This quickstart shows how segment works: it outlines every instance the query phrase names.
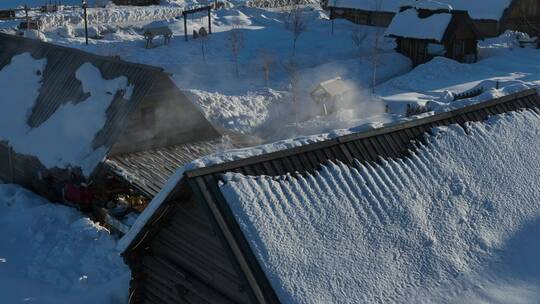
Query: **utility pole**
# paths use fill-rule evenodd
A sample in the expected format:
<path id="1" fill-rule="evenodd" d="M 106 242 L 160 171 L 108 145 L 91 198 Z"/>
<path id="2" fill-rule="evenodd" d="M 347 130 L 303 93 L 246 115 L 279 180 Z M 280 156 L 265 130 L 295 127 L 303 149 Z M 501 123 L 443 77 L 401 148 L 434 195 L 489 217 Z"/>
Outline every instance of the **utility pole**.
<path id="1" fill-rule="evenodd" d="M 183 13 L 184 25 L 184 31 L 185 41 L 188 41 L 187 30 L 187 15 L 185 11 L 181 12 Z"/>
<path id="2" fill-rule="evenodd" d="M 209 34 L 212 34 L 211 19 L 211 6 L 209 6 L 208 9 L 208 24 Z"/>
<path id="3" fill-rule="evenodd" d="M 85 42 L 87 46 L 88 44 L 88 32 L 87 15 L 87 4 L 86 0 L 83 0 L 82 4 L 84 12 L 84 16 L 85 34 Z"/>
<path id="4" fill-rule="evenodd" d="M 29 30 L 30 28 L 29 12 L 27 11 L 29 10 L 27 5 L 25 3 L 25 8 L 24 6 L 25 11 L 26 25 L 26 29 Z"/>

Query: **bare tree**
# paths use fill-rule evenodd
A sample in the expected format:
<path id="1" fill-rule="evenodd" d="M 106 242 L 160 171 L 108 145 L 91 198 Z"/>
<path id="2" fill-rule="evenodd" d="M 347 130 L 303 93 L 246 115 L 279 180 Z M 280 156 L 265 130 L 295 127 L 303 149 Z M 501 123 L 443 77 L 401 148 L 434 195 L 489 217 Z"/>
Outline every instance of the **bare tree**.
<path id="1" fill-rule="evenodd" d="M 291 94 L 293 105 L 293 109 L 295 117 L 295 121 L 298 121 L 299 104 L 301 92 L 300 83 L 300 77 L 299 68 L 297 64 L 293 58 L 284 64 L 284 66 L 289 78 L 289 90 Z"/>
<path id="2" fill-rule="evenodd" d="M 375 89 L 377 82 L 377 71 L 380 58 L 380 42 L 382 38 L 383 30 L 379 27 L 375 27 L 375 33 L 372 51 L 372 65 L 373 71 L 372 78 L 372 82 L 371 86 L 373 95 L 375 93 Z M 377 12 L 381 11 L 382 5 L 382 0 L 373 0 L 374 6 L 374 11 Z"/>
<path id="3" fill-rule="evenodd" d="M 338 0 L 334 0 L 332 6 L 333 6 L 330 11 L 331 28 L 331 32 L 332 36 L 334 34 L 335 16 L 335 12 L 334 8 L 337 7 L 338 7 Z M 328 0 L 326 0 L 326 5 L 328 5 Z"/>
<path id="4" fill-rule="evenodd" d="M 262 70 L 263 70 L 266 87 L 270 87 L 270 70 L 273 68 L 277 61 L 276 56 L 268 52 L 264 51 L 260 51 L 259 58 L 260 56 L 260 62 Z"/>
<path id="5" fill-rule="evenodd" d="M 201 27 L 198 33 L 199 38 L 201 42 L 201 50 L 204 62 L 206 62 L 206 42 L 208 38 L 208 33 L 204 27 Z"/>
<path id="6" fill-rule="evenodd" d="M 358 55 L 360 55 L 362 50 L 365 45 L 365 41 L 368 35 L 367 31 L 363 31 L 359 28 L 361 27 L 356 27 L 351 33 L 351 40 L 353 44 L 353 45 L 356 49 Z"/>
<path id="7" fill-rule="evenodd" d="M 304 17 L 304 13 L 303 9 L 300 4 L 300 0 L 293 0 L 294 2 L 289 8 L 285 20 L 285 28 L 292 33 L 293 39 L 293 58 L 296 53 L 296 47 L 297 41 L 301 34 L 307 30 L 307 26 L 306 21 Z"/>
<path id="8" fill-rule="evenodd" d="M 239 67 L 238 56 L 240 51 L 243 46 L 243 34 L 242 34 L 240 26 L 237 24 L 233 24 L 233 25 L 232 29 L 228 32 L 228 36 L 226 42 L 228 48 L 231 52 L 235 66 L 235 73 L 238 78 L 239 76 Z"/>

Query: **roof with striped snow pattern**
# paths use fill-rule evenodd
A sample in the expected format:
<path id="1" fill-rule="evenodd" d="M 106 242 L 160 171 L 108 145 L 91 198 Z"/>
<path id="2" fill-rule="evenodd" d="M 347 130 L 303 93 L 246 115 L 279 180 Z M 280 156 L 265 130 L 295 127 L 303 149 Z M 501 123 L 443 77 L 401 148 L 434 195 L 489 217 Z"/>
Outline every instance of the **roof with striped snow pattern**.
<path id="1" fill-rule="evenodd" d="M 220 188 L 227 173 L 237 173 L 247 176 L 280 176 L 290 174 L 310 174 L 319 172 L 324 165 L 330 163 L 341 163 L 347 165 L 381 163 L 388 159 L 407 158 L 420 145 L 426 144 L 424 135 L 432 133 L 434 128 L 456 124 L 467 130 L 466 125 L 470 122 L 486 120 L 491 116 L 514 111 L 530 110 L 540 114 L 540 97 L 535 89 L 532 89 L 504 97 L 468 106 L 460 109 L 364 132 L 352 134 L 308 145 L 189 171 L 185 173 L 184 177 L 166 197 L 163 204 L 155 211 L 144 227 L 124 253 L 134 252 L 139 248 L 144 247 L 160 229 L 160 222 L 167 223 L 167 217 L 175 213 L 175 209 L 183 207 L 177 202 L 189 195 L 194 195 L 215 221 L 215 225 L 223 239 L 230 247 L 255 296 L 260 303 L 279 303 L 280 299 L 251 248 L 249 236 L 244 234 Z"/>

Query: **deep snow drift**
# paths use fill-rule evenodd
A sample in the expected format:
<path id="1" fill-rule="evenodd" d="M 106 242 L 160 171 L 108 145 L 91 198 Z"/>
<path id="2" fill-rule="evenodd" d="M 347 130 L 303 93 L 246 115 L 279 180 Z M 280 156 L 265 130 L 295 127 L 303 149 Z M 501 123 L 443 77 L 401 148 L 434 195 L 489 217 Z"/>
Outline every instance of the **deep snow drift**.
<path id="1" fill-rule="evenodd" d="M 460 127 L 439 128 L 435 136 L 429 138 L 430 145 L 418 151 L 409 159 L 388 161 L 376 166 L 329 164 L 316 174 L 307 176 L 261 177 L 248 177 L 238 174 L 228 174 L 226 183 L 221 185 L 222 191 L 251 246 L 279 297 L 284 303 L 422 303 L 444 302 L 449 303 L 537 303 L 540 293 L 540 247 L 537 240 L 540 232 L 540 156 L 540 117 L 531 111 L 493 117 L 488 122 L 470 124 L 467 133 Z"/>
<path id="2" fill-rule="evenodd" d="M 126 303 L 129 287 L 130 272 L 115 249 L 116 241 L 107 230 L 99 226 L 74 209 L 65 206 L 54 204 L 18 186 L 0 184 L 0 238 L 2 242 L 0 246 L 0 303 L 29 303 L 50 304 L 94 303 L 115 304 Z"/>

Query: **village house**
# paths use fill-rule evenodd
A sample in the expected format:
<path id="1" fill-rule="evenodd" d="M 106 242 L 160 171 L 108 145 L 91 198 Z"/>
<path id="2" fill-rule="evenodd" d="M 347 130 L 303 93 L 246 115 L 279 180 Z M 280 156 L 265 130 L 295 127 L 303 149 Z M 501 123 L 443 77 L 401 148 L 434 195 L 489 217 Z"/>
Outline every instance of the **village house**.
<path id="1" fill-rule="evenodd" d="M 327 8 L 330 12 L 330 19 L 342 18 L 359 24 L 382 27 L 387 27 L 390 23 L 396 12 L 399 11 L 400 6 L 400 2 L 395 0 L 387 1 L 373 1 L 369 0 L 365 1 L 361 0 L 329 0 L 327 3 Z"/>
<path id="2" fill-rule="evenodd" d="M 159 5 L 161 1 L 157 0 L 113 0 L 113 3 L 117 5 L 131 5 L 138 6 L 155 5 Z"/>
<path id="3" fill-rule="evenodd" d="M 350 191 L 354 181 L 328 181 L 318 184 L 312 176 L 320 172 L 321 166 L 339 162 L 348 165 L 383 163 L 385 159 L 407 158 L 420 142 L 430 147 L 423 137 L 435 127 L 457 124 L 464 128 L 470 121 L 483 121 L 492 115 L 540 108 L 540 97 L 535 88 L 448 112 L 368 131 L 348 135 L 299 147 L 184 171 L 178 171 L 165 188 L 136 221 L 132 228 L 120 241 L 118 247 L 132 271 L 129 303 L 292 303 L 291 294 L 297 290 L 288 284 L 308 284 L 307 289 L 316 290 L 317 295 L 333 297 L 345 294 L 347 298 L 359 288 L 338 288 L 345 284 L 363 284 L 353 277 L 332 281 L 337 289 L 322 288 L 306 278 L 311 277 L 315 268 L 317 280 L 325 280 L 336 273 L 325 273 L 328 265 L 318 259 L 297 261 L 287 255 L 288 243 L 276 245 L 285 256 L 278 258 L 265 248 L 275 248 L 276 244 L 263 243 L 264 236 L 277 232 L 285 240 L 297 232 L 302 236 L 294 242 L 332 246 L 333 250 L 351 242 L 333 237 L 340 233 L 331 232 L 333 236 L 322 242 L 306 227 L 294 222 L 294 230 L 283 226 L 266 225 L 262 230 L 241 220 L 238 207 L 227 188 L 229 182 L 234 181 L 236 174 L 240 174 L 248 180 L 242 185 L 255 185 L 259 179 L 271 184 L 263 189 L 246 187 L 242 193 L 249 195 L 249 206 L 261 206 L 262 212 L 255 215 L 262 218 L 287 217 L 279 211 L 291 205 L 309 208 L 306 204 L 295 202 L 286 186 L 271 186 L 298 177 L 307 177 L 302 190 L 315 198 L 318 210 L 337 206 L 323 206 L 326 200 L 318 200 L 323 195 L 330 196 L 341 187 L 352 197 L 359 193 Z M 332 254 L 330 260 L 339 267 L 353 267 L 354 262 Z M 282 277 L 272 261 L 284 267 L 295 279 Z M 319 216 L 322 221 L 347 221 L 354 217 L 342 218 Z M 303 267 L 308 263 L 321 267 Z M 308 216 L 309 211 L 304 211 L 301 217 Z"/>
<path id="4" fill-rule="evenodd" d="M 396 50 L 411 59 L 414 66 L 427 62 L 436 56 L 442 56 L 462 62 L 469 63 L 476 62 L 477 58 L 477 42 L 479 36 L 471 19 L 466 11 L 456 11 L 447 9 L 428 10 L 428 9 L 409 7 L 404 7 L 402 11 L 395 16 L 385 34 L 388 37 L 395 38 L 397 45 Z"/>
<path id="5" fill-rule="evenodd" d="M 454 10 L 467 11 L 469 15 L 472 19 L 477 31 L 481 38 L 496 37 L 508 29 L 521 31 L 529 34 L 535 36 L 540 32 L 540 3 L 536 0 L 491 0 L 487 2 L 480 0 L 438 0 L 435 4 L 447 4 Z M 327 9 L 330 11 L 331 19 L 338 18 L 344 18 L 359 24 L 388 27 L 394 15 L 398 13 L 402 6 L 413 5 L 420 3 L 435 3 L 434 1 L 418 0 L 420 1 L 387 0 L 383 1 L 377 0 L 329 0 Z"/>
<path id="6" fill-rule="evenodd" d="M 252 138 L 245 137 L 214 127 L 175 85 L 169 76 L 159 68 L 126 62 L 114 57 L 106 57 L 30 39 L 0 33 L 0 73 L 9 73 L 11 64 L 23 64 L 29 75 L 42 78 L 37 83 L 36 97 L 23 90 L 2 93 L 11 95 L 10 100 L 20 101 L 10 107 L 8 111 L 15 111 L 24 104 L 19 100 L 25 100 L 29 113 L 27 118 L 10 115 L 14 122 L 4 125 L 0 144 L 0 178 L 5 181 L 20 184 L 54 201 L 64 202 L 83 207 L 101 207 L 116 196 L 131 197 L 144 204 L 156 195 L 176 169 L 199 157 L 227 148 L 240 147 L 251 142 Z M 16 86 L 27 80 L 18 76 L 11 79 Z M 10 134 L 16 133 L 25 130 L 26 136 L 9 138 Z M 96 206 L 82 206 L 91 202 Z M 36 71 L 31 70 L 34 64 Z"/>

